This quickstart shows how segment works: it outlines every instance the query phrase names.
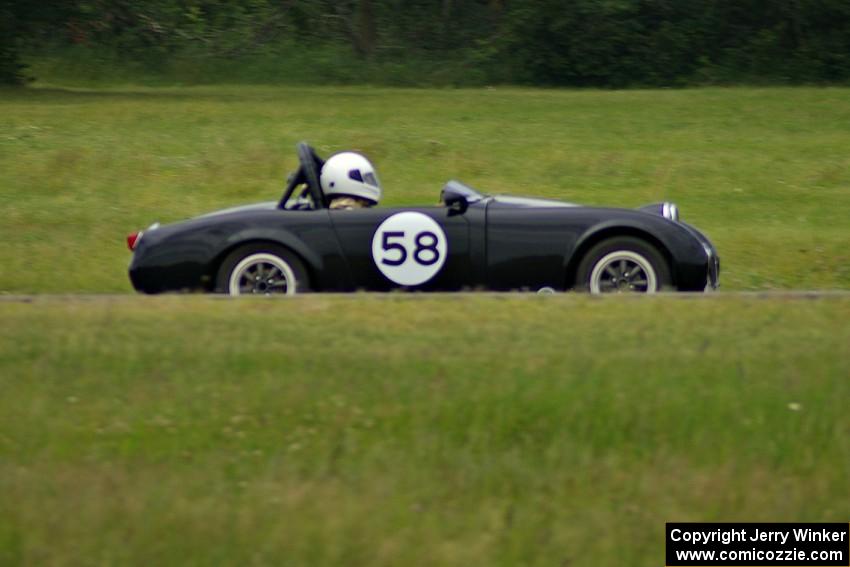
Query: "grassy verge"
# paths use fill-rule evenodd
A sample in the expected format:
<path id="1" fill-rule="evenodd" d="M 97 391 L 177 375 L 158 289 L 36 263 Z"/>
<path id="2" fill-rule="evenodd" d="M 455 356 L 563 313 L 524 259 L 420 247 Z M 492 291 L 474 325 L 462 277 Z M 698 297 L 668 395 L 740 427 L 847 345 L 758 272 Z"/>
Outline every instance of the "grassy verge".
<path id="1" fill-rule="evenodd" d="M 0 302 L 0 563 L 31 565 L 102 564 L 464 565 L 661 564 L 664 521 L 845 521 L 850 514 L 849 362 L 843 351 L 850 342 L 850 299 L 762 299 L 745 297 L 612 299 L 525 296 L 432 298 L 394 295 L 381 298 L 304 297 L 295 301 L 229 301 L 187 297 L 39 300 L 28 303 Z"/>
<path id="2" fill-rule="evenodd" d="M 217 57 L 195 52 L 172 54 L 164 61 L 156 57 L 152 60 L 130 59 L 108 50 L 68 46 L 25 57 L 26 69 L 25 74 L 43 81 L 84 88 L 108 87 L 118 84 L 142 85 L 151 87 L 235 84 L 256 85 L 302 85 L 307 86 L 370 85 L 430 88 L 448 86 L 478 87 L 488 83 L 488 72 L 469 64 L 469 54 L 457 53 L 453 60 L 447 60 L 444 54 L 424 55 L 409 54 L 404 58 L 389 53 L 366 61 L 346 46 L 313 44 L 308 51 L 303 45 L 291 44 L 273 52 L 238 57 Z"/>
<path id="3" fill-rule="evenodd" d="M 129 292 L 123 235 L 158 221 L 169 222 L 232 205 L 278 198 L 286 172 L 295 166 L 294 142 L 309 139 L 324 153 L 350 148 L 365 151 L 376 163 L 384 184 L 387 205 L 433 203 L 446 179 L 459 178 L 487 192 L 538 195 L 583 203 L 631 207 L 665 199 L 679 203 L 685 219 L 705 230 L 716 242 L 724 262 L 723 289 L 850 288 L 850 253 L 847 248 L 850 199 L 850 90 L 839 88 L 700 89 L 673 91 L 556 91 L 517 89 L 446 90 L 402 90 L 362 88 L 231 87 L 65 90 L 44 85 L 34 89 L 0 91 L 0 292 Z"/>

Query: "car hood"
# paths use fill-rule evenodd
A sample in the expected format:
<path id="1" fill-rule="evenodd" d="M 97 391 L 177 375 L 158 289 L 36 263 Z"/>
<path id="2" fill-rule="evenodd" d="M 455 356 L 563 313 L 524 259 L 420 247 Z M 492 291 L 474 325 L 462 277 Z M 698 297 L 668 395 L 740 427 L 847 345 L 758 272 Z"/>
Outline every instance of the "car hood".
<path id="1" fill-rule="evenodd" d="M 491 206 L 494 205 L 501 207 L 534 208 L 553 208 L 576 207 L 581 205 L 551 199 L 533 198 L 510 196 L 504 196 L 500 195 L 491 197 Z"/>

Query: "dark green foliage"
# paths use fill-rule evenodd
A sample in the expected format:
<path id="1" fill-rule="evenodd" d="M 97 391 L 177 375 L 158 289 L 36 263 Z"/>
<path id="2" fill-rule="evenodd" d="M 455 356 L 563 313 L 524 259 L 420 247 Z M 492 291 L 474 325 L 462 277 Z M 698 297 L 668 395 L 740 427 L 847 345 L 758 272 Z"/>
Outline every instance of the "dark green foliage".
<path id="1" fill-rule="evenodd" d="M 20 63 L 17 43 L 16 20 L 10 3 L 5 0 L 0 0 L 0 84 L 17 84 L 21 83 L 23 79 L 21 73 L 24 66 Z"/>
<path id="2" fill-rule="evenodd" d="M 316 82 L 373 82 L 389 84 L 462 84 L 517 83 L 562 86 L 641 86 L 744 82 L 800 83 L 841 82 L 850 78 L 850 2 L 843 0 L 532 0 L 83 0 L 10 3 L 3 16 L 4 30 L 0 54 L 0 76 L 16 76 L 15 37 L 24 37 L 28 53 L 67 56 L 69 46 L 100 55 L 90 65 L 119 62 L 177 80 L 194 80 L 181 74 L 192 67 L 210 70 L 208 81 L 233 79 L 216 70 L 244 66 L 276 70 L 261 82 L 289 82 L 292 76 Z M 295 59 L 307 68 L 293 70 Z M 357 72 L 344 68 L 355 62 Z M 329 61 L 320 54 L 336 53 Z"/>
<path id="3" fill-rule="evenodd" d="M 519 5 L 511 11 L 510 33 L 506 34 L 505 53 L 512 53 L 517 67 L 526 71 L 525 81 L 555 84 L 610 86 L 633 85 L 667 85 L 689 82 L 765 79 L 782 82 L 834 81 L 850 78 L 850 4 L 842 1 L 814 0 L 692 0 L 686 3 L 676 0 L 575 0 L 567 4 L 553 0 Z"/>

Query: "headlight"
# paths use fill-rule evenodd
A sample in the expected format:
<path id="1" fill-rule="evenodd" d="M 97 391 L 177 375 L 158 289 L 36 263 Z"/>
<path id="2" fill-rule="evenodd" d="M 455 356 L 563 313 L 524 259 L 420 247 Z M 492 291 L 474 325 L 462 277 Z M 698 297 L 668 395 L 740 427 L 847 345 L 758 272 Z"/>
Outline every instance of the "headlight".
<path id="1" fill-rule="evenodd" d="M 678 207 L 674 203 L 666 202 L 662 204 L 662 216 L 667 219 L 675 222 L 679 220 L 679 214 Z"/>

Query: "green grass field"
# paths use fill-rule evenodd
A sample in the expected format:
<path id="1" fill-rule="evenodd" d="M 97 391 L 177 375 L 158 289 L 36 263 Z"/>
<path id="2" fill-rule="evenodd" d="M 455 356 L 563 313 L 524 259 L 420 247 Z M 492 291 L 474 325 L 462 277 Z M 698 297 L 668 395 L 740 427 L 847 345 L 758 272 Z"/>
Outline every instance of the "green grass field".
<path id="1" fill-rule="evenodd" d="M 445 180 L 456 177 L 489 192 L 547 196 L 583 203 L 633 207 L 659 200 L 677 201 L 685 219 L 705 230 L 720 249 L 723 290 L 850 289 L 850 89 L 707 89 L 670 91 L 422 90 L 236 87 L 70 90 L 43 85 L 31 90 L 0 90 L 0 295 L 70 293 L 0 300 L 0 565 L 635 565 L 662 565 L 666 521 L 847 521 L 850 516 L 850 357 L 850 296 L 738 295 L 591 298 L 583 295 L 403 295 L 308 296 L 277 301 L 179 296 L 130 296 L 124 235 L 156 221 L 171 222 L 215 209 L 279 197 L 298 140 L 307 139 L 325 153 L 352 147 L 366 152 L 378 166 L 388 205 L 434 203 Z"/>
<path id="2" fill-rule="evenodd" d="M 582 203 L 632 207 L 660 200 L 677 201 L 685 219 L 705 230 L 716 242 L 724 264 L 723 289 L 850 288 L 850 228 L 850 89 L 719 89 L 664 91 L 425 90 L 229 87 L 72 91 L 47 88 L 0 91 L 0 288 L 1 292 L 130 292 L 124 236 L 155 221 L 168 222 L 233 205 L 279 198 L 287 171 L 295 168 L 294 142 L 307 138 L 324 153 L 356 147 L 375 161 L 385 186 L 386 205 L 434 203 L 445 180 L 456 177 L 485 191 L 555 197 Z"/>
<path id="3" fill-rule="evenodd" d="M 193 297 L 38 299 L 31 303 L 0 302 L 0 495 L 0 565 L 663 565 L 664 521 L 846 521 L 850 514 L 850 379 L 850 358 L 838 355 L 850 342 L 850 299 L 668 298 L 614 298 L 514 296 L 390 297 L 310 297 L 289 301 L 233 301 Z"/>

